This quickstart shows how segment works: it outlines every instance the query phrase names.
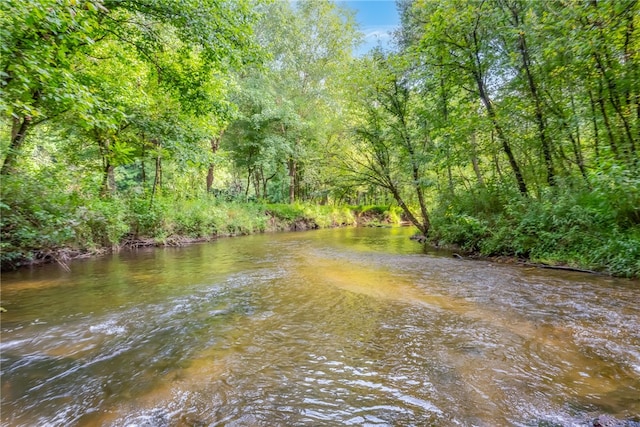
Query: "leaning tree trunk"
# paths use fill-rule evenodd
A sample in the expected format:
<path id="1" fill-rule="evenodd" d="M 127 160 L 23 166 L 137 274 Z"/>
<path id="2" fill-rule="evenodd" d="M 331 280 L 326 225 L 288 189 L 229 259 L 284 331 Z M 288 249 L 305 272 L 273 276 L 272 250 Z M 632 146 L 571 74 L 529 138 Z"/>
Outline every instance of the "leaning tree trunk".
<path id="1" fill-rule="evenodd" d="M 267 191 L 268 187 L 268 182 L 276 176 L 277 172 L 274 172 L 272 175 L 266 178 L 262 177 L 263 178 L 262 183 L 263 181 L 263 196 L 266 200 L 267 199 L 268 193 Z"/>
<path id="2" fill-rule="evenodd" d="M 520 193 L 526 197 L 529 193 L 521 171 L 515 158 L 508 140 L 502 128 L 499 123 L 497 115 L 492 102 L 488 94 L 481 65 L 482 63 L 477 33 L 475 29 L 472 35 L 474 45 L 474 49 L 470 53 L 471 62 L 474 64 L 471 73 L 477 86 L 479 96 L 486 109 L 495 131 L 502 145 L 503 150 L 507 156 L 512 170 L 514 174 Z"/>
<path id="3" fill-rule="evenodd" d="M 406 216 L 413 225 L 419 230 L 422 235 L 426 237 L 429 230 L 429 224 L 419 220 L 413 213 L 404 200 L 400 194 L 396 186 L 391 185 L 387 187 L 391 192 L 394 198 L 403 211 Z"/>
<path id="4" fill-rule="evenodd" d="M 497 115 L 491 101 L 488 96 L 484 87 L 484 84 L 480 78 L 477 78 L 477 82 L 481 99 L 486 109 L 498 137 L 502 145 L 503 150 L 507 156 L 510 165 L 515 177 L 520 193 L 525 196 L 529 193 L 521 171 L 513 153 L 510 145 L 503 130 L 498 121 Z"/>
<path id="5" fill-rule="evenodd" d="M 521 30 L 519 36 L 518 47 L 520 52 L 523 68 L 525 72 L 529 90 L 534 102 L 535 118 L 538 128 L 538 132 L 543 153 L 547 177 L 547 182 L 549 186 L 553 187 L 556 183 L 555 173 L 551 151 L 551 144 L 547 133 L 546 124 L 546 120 L 544 116 L 542 102 L 534 77 L 531 71 L 531 67 L 529 53 L 524 34 Z"/>
<path id="6" fill-rule="evenodd" d="M 162 160 L 161 146 L 160 142 L 153 141 L 157 148 L 157 155 L 155 161 L 155 172 L 154 179 L 150 201 L 150 210 L 153 205 L 155 196 L 155 195 L 161 191 L 162 183 L 162 164 L 161 160 Z"/>
<path id="7" fill-rule="evenodd" d="M 15 163 L 20 153 L 26 137 L 28 129 L 33 125 L 31 116 L 26 115 L 20 118 L 13 117 L 13 120 L 11 134 L 11 139 L 8 151 L 0 171 L 0 175 L 6 175 L 10 174 L 14 171 Z M 40 90 L 35 90 L 32 95 L 33 105 L 35 105 L 39 102 L 41 94 Z M 39 123 L 45 120 L 40 119 Z"/>
<path id="8" fill-rule="evenodd" d="M 420 211 L 422 219 L 418 227 L 424 236 L 426 237 L 431 227 L 430 221 L 423 190 L 420 181 L 420 173 L 415 151 L 412 143 L 408 135 L 405 135 L 405 142 L 411 157 L 412 171 L 412 176 L 414 184 L 414 189 L 418 199 Z M 403 124 L 406 126 L 403 119 Z"/>

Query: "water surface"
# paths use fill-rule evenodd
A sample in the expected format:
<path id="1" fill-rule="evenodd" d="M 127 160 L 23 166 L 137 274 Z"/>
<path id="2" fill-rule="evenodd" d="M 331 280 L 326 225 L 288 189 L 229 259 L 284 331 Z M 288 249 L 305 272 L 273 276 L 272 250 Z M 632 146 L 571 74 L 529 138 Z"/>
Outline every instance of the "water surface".
<path id="1" fill-rule="evenodd" d="M 347 228 L 331 230 L 250 236 L 179 248 L 149 249 L 71 263 L 69 272 L 54 264 L 2 275 L 2 305 L 9 311 L 2 314 L 1 371 L 2 426 L 171 426 L 408 425 L 547 426 L 583 425 L 602 413 L 629 420 L 640 415 L 640 283 L 600 276 L 500 265 L 488 262 L 463 260 L 428 251 L 408 238 L 412 229 Z"/>

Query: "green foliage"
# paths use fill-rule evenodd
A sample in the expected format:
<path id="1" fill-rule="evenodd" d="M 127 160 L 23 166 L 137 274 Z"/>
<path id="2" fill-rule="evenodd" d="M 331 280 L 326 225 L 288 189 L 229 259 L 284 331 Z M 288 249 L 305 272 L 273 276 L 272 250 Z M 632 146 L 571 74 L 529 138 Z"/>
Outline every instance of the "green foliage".
<path id="1" fill-rule="evenodd" d="M 312 222 L 321 228 L 346 225 L 351 225 L 355 224 L 355 219 L 351 211 L 345 207 L 336 207 L 325 205 L 305 205 L 304 212 L 304 217 L 311 219 Z"/>
<path id="2" fill-rule="evenodd" d="M 294 203 L 296 204 L 270 204 L 266 205 L 266 213 L 276 220 L 275 229 L 286 229 L 290 228 L 297 223 L 303 224 L 304 228 L 322 228 L 356 224 L 354 213 L 351 208 L 341 206 L 317 205 Z"/>
<path id="3" fill-rule="evenodd" d="M 114 191 L 111 167 L 133 163 L 139 158 L 144 161 L 147 154 L 175 158 L 179 161 L 204 162 L 200 145 L 215 135 L 230 110 L 225 98 L 230 72 L 235 67 L 256 62 L 261 53 L 253 37 L 252 23 L 255 18 L 251 3 L 243 0 L 221 1 L 159 1 L 138 2 L 70 0 L 31 0 L 20 2 L 11 0 L 0 4 L 0 117 L 2 125 L 10 127 L 10 143 L 2 144 L 4 163 L 0 174 L 15 173 L 17 161 L 23 156 L 25 137 L 34 128 L 46 122 L 55 129 L 65 133 L 80 147 L 90 140 L 99 148 L 100 160 L 104 161 L 104 191 Z"/>
<path id="4" fill-rule="evenodd" d="M 35 185 L 27 189 L 20 180 L 6 179 L 3 186 L 2 200 L 0 204 L 2 237 L 2 268 L 10 268 L 26 263 L 35 258 L 63 249 L 72 249 L 82 251 L 92 251 L 107 247 L 117 247 L 124 244 L 145 244 L 165 242 L 170 239 L 210 239 L 220 236 L 232 236 L 282 230 L 330 227 L 355 224 L 354 212 L 349 207 L 323 206 L 300 204 L 293 205 L 228 202 L 211 197 L 198 199 L 178 200 L 167 197 L 157 197 L 153 200 L 141 196 L 129 198 L 82 199 L 76 194 L 61 194 L 51 197 L 55 190 Z"/>
<path id="5" fill-rule="evenodd" d="M 90 200 L 85 204 L 77 207 L 73 215 L 75 227 L 75 240 L 73 244 L 82 248 L 97 248 L 118 246 L 124 237 L 130 230 L 127 220 L 127 205 L 125 201 L 121 199 L 97 199 L 95 200 Z"/>
<path id="6" fill-rule="evenodd" d="M 171 224 L 170 228 L 172 232 L 178 235 L 197 238 L 206 237 L 210 237 L 216 235 L 221 224 L 221 220 L 218 206 L 214 204 L 210 203 L 208 199 L 203 199 L 199 200 L 188 200 L 172 206 L 167 223 Z"/>
<path id="7" fill-rule="evenodd" d="M 0 221 L 1 233 L 0 246 L 2 250 L 1 259 L 3 264 L 18 262 L 23 258 L 32 256 L 35 251 L 45 251 L 57 248 L 70 244 L 75 237 L 73 223 L 66 210 L 63 198 L 58 194 L 50 194 L 40 186 L 9 179 L 4 179 L 2 187 L 2 198 L 0 202 Z"/>
<path id="8" fill-rule="evenodd" d="M 315 196 L 328 194 L 334 178 L 329 171 L 332 165 L 325 159 L 340 152 L 328 144 L 345 126 L 338 112 L 342 104 L 342 74 L 350 65 L 351 48 L 359 38 L 352 15 L 333 1 L 306 1 L 293 2 L 274 2 L 261 6 L 262 17 L 257 26 L 256 35 L 269 54 L 269 59 L 259 67 L 247 67 L 240 73 L 239 82 L 233 97 L 239 109 L 223 138 L 223 148 L 230 152 L 236 174 L 245 177 L 243 185 L 246 194 L 253 194 L 256 198 L 274 203 L 287 200 L 309 200 Z"/>
<path id="9" fill-rule="evenodd" d="M 431 229 L 425 193 L 432 181 L 429 176 L 430 159 L 432 147 L 427 142 L 432 138 L 430 120 L 421 109 L 421 101 L 406 77 L 406 56 L 386 54 L 377 49 L 368 57 L 362 59 L 358 64 L 359 77 L 353 79 L 354 96 L 351 105 L 354 122 L 352 127 L 353 145 L 357 148 L 347 155 L 346 167 L 350 169 L 356 182 L 360 185 L 374 186 L 389 192 L 399 206 L 401 206 L 407 219 L 417 227 L 423 235 L 427 235 Z M 416 209 L 411 208 L 415 203 Z"/>
<path id="10" fill-rule="evenodd" d="M 369 214 L 376 215 L 380 216 L 385 214 L 389 209 L 389 207 L 387 206 L 370 205 L 366 206 L 362 206 L 357 208 L 358 212 L 365 215 Z"/>
<path id="11" fill-rule="evenodd" d="M 108 200 L 94 199 L 86 200 L 74 193 L 65 193 L 50 182 L 35 179 L 25 180 L 15 177 L 3 177 L 2 198 L 0 204 L 0 226 L 2 235 L 1 242 L 2 251 L 1 260 L 3 266 L 11 266 L 62 248 L 93 249 L 118 245 L 123 237 L 130 230 L 126 220 L 126 204 L 120 199 Z"/>
<path id="12" fill-rule="evenodd" d="M 167 229 L 165 219 L 170 206 L 169 201 L 161 198 L 154 199 L 153 204 L 149 198 L 141 197 L 135 197 L 128 200 L 127 219 L 131 232 L 136 237 L 161 237 L 166 236 Z"/>
<path id="13" fill-rule="evenodd" d="M 221 212 L 219 230 L 219 235 L 242 235 L 265 231 L 267 219 L 261 206 L 256 204 L 244 204 L 232 202 L 223 206 Z"/>
<path id="14" fill-rule="evenodd" d="M 304 210 L 301 204 L 267 204 L 267 213 L 278 219 L 282 219 L 286 221 L 294 221 L 300 219 L 304 217 Z"/>
<path id="15" fill-rule="evenodd" d="M 372 223 L 376 225 L 380 225 L 384 223 L 389 224 L 400 224 L 403 212 L 400 207 L 393 205 L 366 205 L 362 206 L 356 206 L 351 208 L 359 219 L 359 222 L 363 222 L 366 224 Z"/>
<path id="16" fill-rule="evenodd" d="M 457 214 L 445 213 L 444 217 L 434 216 L 434 227 L 437 232 L 432 237 L 434 240 L 456 245 L 466 251 L 477 251 L 483 239 L 487 237 L 488 231 L 488 226 L 486 222 L 482 220 L 466 214 Z"/>
<path id="17" fill-rule="evenodd" d="M 434 223 L 438 233 L 433 237 L 442 243 L 459 245 L 464 250 L 477 251 L 485 255 L 509 255 L 549 264 L 567 264 L 572 266 L 602 271 L 612 274 L 631 277 L 640 275 L 640 222 L 637 215 L 640 202 L 637 189 L 640 181 L 621 170 L 619 174 L 608 174 L 606 180 L 599 174 L 594 175 L 591 188 L 575 188 L 564 191 L 549 191 L 543 194 L 540 199 L 529 199 L 514 195 L 500 194 L 498 189 L 472 194 L 465 194 L 441 203 L 441 209 L 435 212 Z M 493 200 L 493 204 L 481 202 Z"/>

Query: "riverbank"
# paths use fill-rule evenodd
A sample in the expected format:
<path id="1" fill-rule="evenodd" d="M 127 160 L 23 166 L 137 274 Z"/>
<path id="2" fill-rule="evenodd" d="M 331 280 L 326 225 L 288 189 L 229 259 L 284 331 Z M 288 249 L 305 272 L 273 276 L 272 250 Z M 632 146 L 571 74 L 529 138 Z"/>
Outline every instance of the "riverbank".
<path id="1" fill-rule="evenodd" d="M 586 270 L 621 277 L 635 278 L 640 277 L 640 208 L 637 187 L 624 180 L 625 185 L 609 185 L 605 182 L 594 183 L 591 189 L 577 188 L 571 191 L 558 190 L 542 193 L 535 197 L 526 197 L 499 189 L 485 188 L 440 199 L 432 216 L 433 233 L 429 237 L 433 243 L 443 245 L 454 245 L 466 253 L 488 257 L 501 257 L 540 266 L 564 267 L 579 270 Z"/>
<path id="2" fill-rule="evenodd" d="M 212 195 L 189 199 L 185 198 L 129 196 L 97 198 L 74 193 L 46 192 L 36 187 L 12 186 L 4 179 L 0 203 L 1 241 L 0 263 L 3 271 L 40 263 L 57 262 L 64 266 L 70 260 L 139 246 L 178 246 L 225 237 L 277 231 L 299 230 L 358 225 L 381 226 L 401 223 L 401 210 L 396 206 L 349 206 L 225 201 Z M 638 209 L 621 196 L 615 199 L 606 194 L 591 193 L 553 194 L 527 199 L 503 193 L 486 191 L 478 194 L 464 194 L 453 198 L 439 200 L 431 212 L 432 230 L 426 243 L 438 247 L 447 247 L 467 257 L 480 257 L 536 266 L 563 268 L 601 273 L 614 276 L 634 278 L 640 277 L 640 230 Z"/>
<path id="3" fill-rule="evenodd" d="M 157 199 L 153 201 L 142 199 L 105 199 L 66 210 L 52 201 L 36 205 L 28 203 L 29 199 L 22 199 L 23 205 L 11 209 L 6 205 L 0 205 L 2 212 L 2 243 L 1 263 L 2 271 L 13 270 L 25 266 L 56 262 L 66 268 L 66 263 L 74 259 L 84 258 L 129 248 L 156 246 L 180 246 L 222 238 L 268 232 L 295 231 L 343 226 L 397 224 L 400 220 L 397 210 L 388 206 L 337 206 L 302 204 L 275 204 L 226 202 L 213 197 L 197 200 L 181 200 Z"/>

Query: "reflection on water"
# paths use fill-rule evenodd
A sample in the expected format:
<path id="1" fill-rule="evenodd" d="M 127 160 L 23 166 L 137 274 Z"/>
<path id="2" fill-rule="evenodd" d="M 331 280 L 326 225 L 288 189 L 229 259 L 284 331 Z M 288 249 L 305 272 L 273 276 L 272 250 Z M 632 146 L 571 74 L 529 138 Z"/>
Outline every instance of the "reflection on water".
<path id="1" fill-rule="evenodd" d="M 583 425 L 602 413 L 628 420 L 640 416 L 640 283 L 574 273 L 528 269 L 461 260 L 428 251 L 408 239 L 411 229 L 363 229 L 359 228 L 244 237 L 181 248 L 148 250 L 71 263 L 71 272 L 52 265 L 2 276 L 2 305 L 10 311 L 2 314 L 2 423 L 9 426 L 52 425 L 56 426 L 333 425 Z"/>

